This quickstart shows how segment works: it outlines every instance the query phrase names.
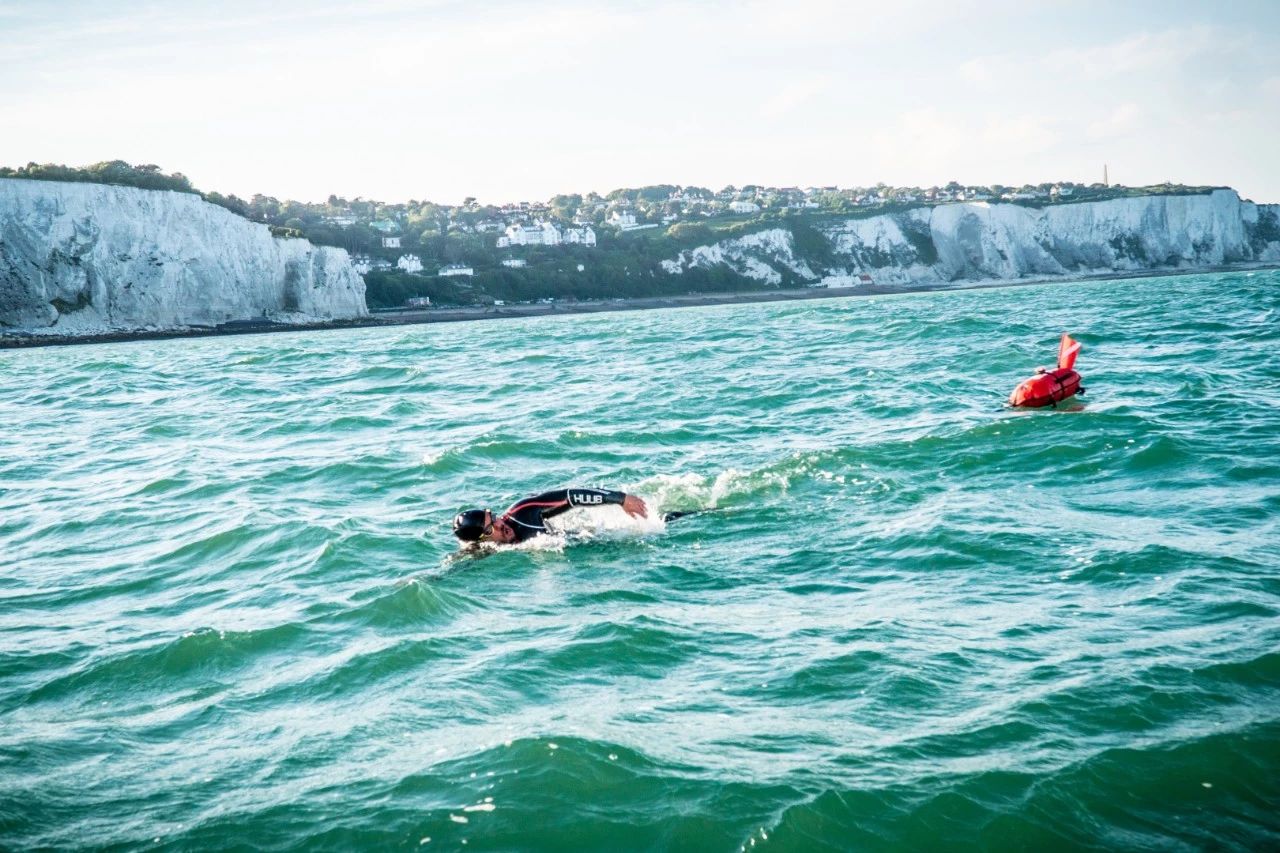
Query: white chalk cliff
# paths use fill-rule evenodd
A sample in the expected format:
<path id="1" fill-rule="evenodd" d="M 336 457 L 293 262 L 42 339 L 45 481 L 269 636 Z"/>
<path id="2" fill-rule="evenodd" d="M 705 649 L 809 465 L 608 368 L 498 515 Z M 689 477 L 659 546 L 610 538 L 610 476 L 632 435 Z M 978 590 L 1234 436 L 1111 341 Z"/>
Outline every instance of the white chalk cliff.
<path id="1" fill-rule="evenodd" d="M 194 194 L 84 183 L 0 179 L 0 333 L 89 335 L 107 332 L 212 326 L 232 321 L 269 319 L 277 322 L 302 323 L 367 316 L 364 283 L 343 249 L 314 246 L 306 240 L 273 238 L 266 225 L 253 223 Z"/>
<path id="2" fill-rule="evenodd" d="M 868 274 L 877 285 L 914 282 L 938 283 L 1202 268 L 1244 263 L 1280 263 L 1280 205 L 1259 205 L 1241 200 L 1234 190 L 1222 189 L 1203 194 L 1138 196 L 1103 201 L 1055 204 L 1037 207 L 1000 203 L 955 203 L 879 215 L 817 216 L 684 251 L 662 264 L 669 274 L 721 266 L 745 277 L 772 284 L 805 284 L 852 285 Z"/>

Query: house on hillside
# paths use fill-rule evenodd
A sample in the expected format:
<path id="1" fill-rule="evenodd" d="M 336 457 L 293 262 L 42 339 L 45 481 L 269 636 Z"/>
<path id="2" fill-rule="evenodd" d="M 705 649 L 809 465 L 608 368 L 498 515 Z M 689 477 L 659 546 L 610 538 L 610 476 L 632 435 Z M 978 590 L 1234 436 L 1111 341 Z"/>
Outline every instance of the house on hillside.
<path id="1" fill-rule="evenodd" d="M 740 214 L 748 214 L 760 211 L 760 206 L 754 202 L 738 200 L 730 202 L 729 208 L 732 212 Z"/>
<path id="2" fill-rule="evenodd" d="M 461 264 L 452 264 L 439 269 L 439 276 L 444 277 L 448 277 L 463 276 L 470 277 L 474 275 L 474 271 L 472 267 Z"/>
<path id="3" fill-rule="evenodd" d="M 610 225 L 620 229 L 625 230 L 636 227 L 637 223 L 636 217 L 634 213 L 627 211 L 614 210 L 609 216 L 606 222 Z"/>
<path id="4" fill-rule="evenodd" d="M 566 228 L 562 234 L 562 241 L 566 244 L 575 244 L 590 247 L 596 246 L 597 242 L 596 234 L 593 228 L 589 226 L 578 228 Z"/>
<path id="5" fill-rule="evenodd" d="M 401 237 L 395 236 L 397 237 L 383 237 L 381 243 L 383 248 L 401 248 Z"/>
<path id="6" fill-rule="evenodd" d="M 500 248 L 521 245 L 557 245 L 562 242 L 562 234 L 556 226 L 547 222 L 541 222 L 532 224 L 517 224 L 509 226 L 503 235 L 498 238 L 496 245 Z"/>
<path id="7" fill-rule="evenodd" d="M 396 267 L 401 270 L 408 273 L 418 273 L 422 271 L 423 265 L 420 258 L 414 254 L 405 254 L 400 257 L 396 263 Z"/>

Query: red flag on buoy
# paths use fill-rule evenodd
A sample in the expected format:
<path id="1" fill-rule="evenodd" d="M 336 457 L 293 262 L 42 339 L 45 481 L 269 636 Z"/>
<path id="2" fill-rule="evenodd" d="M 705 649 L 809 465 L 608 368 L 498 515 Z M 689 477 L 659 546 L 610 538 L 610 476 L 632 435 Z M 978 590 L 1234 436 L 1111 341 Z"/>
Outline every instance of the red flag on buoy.
<path id="1" fill-rule="evenodd" d="M 1057 366 L 1058 369 L 1073 369 L 1077 356 L 1081 348 L 1081 344 L 1073 339 L 1065 332 L 1061 339 L 1058 353 Z"/>

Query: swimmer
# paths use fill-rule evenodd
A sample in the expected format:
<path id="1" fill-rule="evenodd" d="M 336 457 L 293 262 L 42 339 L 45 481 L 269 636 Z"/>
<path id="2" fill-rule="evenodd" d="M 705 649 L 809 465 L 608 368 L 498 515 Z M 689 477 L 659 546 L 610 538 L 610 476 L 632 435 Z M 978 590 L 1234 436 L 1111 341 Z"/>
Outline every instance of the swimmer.
<path id="1" fill-rule="evenodd" d="M 637 518 L 648 518 L 648 507 L 641 498 L 620 491 L 580 488 L 572 488 L 548 492 L 518 501 L 499 516 L 495 516 L 490 509 L 469 509 L 458 514 L 453 521 L 453 532 L 458 539 L 466 543 L 494 542 L 500 544 L 513 544 L 522 542 L 547 532 L 545 520 L 575 508 L 587 508 L 608 505 L 618 505 L 630 516 Z"/>

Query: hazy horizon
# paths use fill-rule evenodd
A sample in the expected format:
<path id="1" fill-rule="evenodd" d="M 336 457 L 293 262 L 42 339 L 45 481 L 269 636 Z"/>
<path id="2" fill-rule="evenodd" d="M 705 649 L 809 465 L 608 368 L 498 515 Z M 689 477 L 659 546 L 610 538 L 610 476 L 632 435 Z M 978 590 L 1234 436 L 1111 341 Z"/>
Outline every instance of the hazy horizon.
<path id="1" fill-rule="evenodd" d="M 641 9 L 617 2 L 315 2 L 287 0 L 266 13 L 245 2 L 168 7 L 82 0 L 63 5 L 56 19 L 35 2 L 0 2 L 0 26 L 10 34 L 0 54 L 0 165 L 121 159 L 182 172 L 203 190 L 321 202 L 331 194 L 393 202 L 417 199 L 456 204 L 469 195 L 493 204 L 653 184 L 819 186 L 1006 184 L 1101 180 L 1104 162 L 1114 183 L 1228 185 L 1258 202 L 1280 202 L 1280 176 L 1272 150 L 1280 125 L 1280 4 L 1138 3 L 1117 10 L 1101 3 L 1051 3 L 1031 11 L 1007 0 L 857 4 L 802 0 L 781 6 L 755 2 L 658 2 Z"/>

